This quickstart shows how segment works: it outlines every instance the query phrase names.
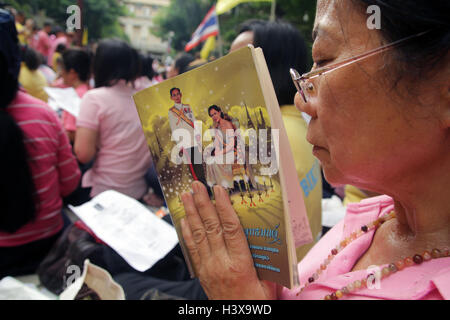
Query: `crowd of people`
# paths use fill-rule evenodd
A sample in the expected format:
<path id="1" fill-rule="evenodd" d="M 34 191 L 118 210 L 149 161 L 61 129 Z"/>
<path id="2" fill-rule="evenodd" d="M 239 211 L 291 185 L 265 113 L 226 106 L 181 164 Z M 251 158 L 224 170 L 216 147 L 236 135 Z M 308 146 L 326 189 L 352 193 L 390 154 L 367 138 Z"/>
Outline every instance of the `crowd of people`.
<path id="1" fill-rule="evenodd" d="M 28 27 L 33 25 L 31 18 L 27 20 L 26 26 L 22 25 L 26 17 L 20 12 L 2 10 L 2 78 L 6 84 L 2 88 L 2 154 L 8 155 L 4 160 L 5 176 L 2 180 L 2 213 L 0 227 L 0 277 L 21 275 L 35 272 L 38 265 L 64 230 L 71 222 L 62 210 L 67 204 L 80 205 L 105 190 L 114 189 L 150 205 L 164 205 L 162 196 L 146 195 L 150 187 L 153 191 L 160 186 L 146 179 L 152 167 L 152 161 L 134 104 L 132 94 L 161 80 L 153 69 L 153 58 L 149 55 L 141 54 L 124 41 L 112 39 L 104 40 L 98 43 L 94 52 L 88 48 L 76 46 L 70 33 L 65 33 L 58 27 L 46 22 L 42 29 L 29 32 Z M 47 105 L 49 98 L 46 87 L 63 88 L 73 88 L 82 101 L 78 117 L 65 110 L 53 110 Z"/>
<path id="2" fill-rule="evenodd" d="M 291 24 L 281 21 L 248 20 L 240 26 L 229 52 L 250 44 L 263 49 L 292 151 L 314 242 L 297 249 L 299 279 L 303 287 L 289 290 L 258 279 L 246 239 L 226 191 L 220 186 L 214 186 L 215 206 L 203 184 L 197 181 L 192 186 L 193 192 L 180 195 L 187 215 L 182 221 L 183 237 L 197 268 L 198 279 L 191 280 L 179 246 L 148 272 L 136 272 L 104 243 L 102 258 L 92 260 L 108 271 L 123 287 L 128 299 L 140 299 L 152 289 L 163 298 L 219 299 L 449 299 L 450 277 L 450 203 L 446 198 L 450 182 L 450 109 L 448 4 L 413 2 L 405 9 L 403 1 L 358 0 L 350 2 L 318 0 L 313 36 L 313 70 L 307 74 L 307 49 L 301 33 Z M 2 170 L 0 188 L 0 277 L 34 274 L 57 240 L 72 223 L 63 210 L 67 204 L 80 205 L 106 190 L 115 190 L 151 206 L 165 206 L 152 160 L 132 96 L 136 92 L 193 69 L 207 62 L 188 53 L 181 53 L 163 73 L 157 73 L 152 55 L 140 53 L 121 39 L 103 39 L 93 49 L 76 45 L 74 34 L 48 23 L 39 28 L 21 12 L 0 9 L 0 71 L 3 83 L 0 89 L 0 161 Z M 73 88 L 81 100 L 79 116 L 50 109 L 46 87 Z M 344 200 L 346 216 L 328 232 L 322 225 L 322 202 L 330 193 Z M 374 4 L 383 8 L 382 30 L 367 29 L 366 7 Z M 216 127 L 224 130 L 234 125 L 215 104 L 207 110 Z M 382 270 L 382 287 L 375 291 L 367 287 L 367 269 L 375 264 Z M 220 168 L 210 167 L 208 177 L 228 175 Z M 302 184 L 312 174 L 314 184 Z"/>

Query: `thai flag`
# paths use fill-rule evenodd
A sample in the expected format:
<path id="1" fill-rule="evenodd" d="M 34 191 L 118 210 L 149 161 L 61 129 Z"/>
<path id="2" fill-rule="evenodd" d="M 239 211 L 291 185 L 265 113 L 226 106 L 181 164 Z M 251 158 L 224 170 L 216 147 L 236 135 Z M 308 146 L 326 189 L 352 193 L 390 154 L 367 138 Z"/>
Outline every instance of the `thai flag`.
<path id="1" fill-rule="evenodd" d="M 209 37 L 211 36 L 215 36 L 219 34 L 219 30 L 218 19 L 216 13 L 215 4 L 209 11 L 205 17 L 202 22 L 197 28 L 193 34 L 191 39 L 185 47 L 185 51 L 187 52 Z"/>

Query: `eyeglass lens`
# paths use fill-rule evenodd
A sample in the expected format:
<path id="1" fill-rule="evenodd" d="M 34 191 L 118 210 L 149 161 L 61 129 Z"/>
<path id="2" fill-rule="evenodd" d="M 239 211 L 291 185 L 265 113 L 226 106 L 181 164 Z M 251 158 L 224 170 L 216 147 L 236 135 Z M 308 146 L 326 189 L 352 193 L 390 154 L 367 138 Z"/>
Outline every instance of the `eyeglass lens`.
<path id="1" fill-rule="evenodd" d="M 297 70 L 293 69 L 290 69 L 290 73 L 295 86 L 298 92 L 299 92 L 303 99 L 305 103 L 306 103 L 308 99 L 307 94 L 307 86 L 306 81 L 303 80 Z"/>

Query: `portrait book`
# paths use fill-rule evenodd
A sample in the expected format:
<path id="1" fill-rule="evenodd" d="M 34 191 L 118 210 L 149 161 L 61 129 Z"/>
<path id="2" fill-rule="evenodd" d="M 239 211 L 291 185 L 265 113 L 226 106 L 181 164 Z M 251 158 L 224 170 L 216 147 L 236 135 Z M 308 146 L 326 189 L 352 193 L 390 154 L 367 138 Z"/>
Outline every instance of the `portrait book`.
<path id="1" fill-rule="evenodd" d="M 221 185 L 229 194 L 233 207 L 237 213 L 245 233 L 259 278 L 277 283 L 290 289 L 298 285 L 296 248 L 313 241 L 293 157 L 272 82 L 262 50 L 249 46 L 136 93 L 134 99 L 162 190 L 183 251 L 192 276 L 195 276 L 196 266 L 192 264 L 182 236 L 180 222 L 185 215 L 181 194 L 192 191 L 191 186 L 194 180 L 202 182 L 207 188 L 210 198 L 214 202 L 214 185 Z"/>

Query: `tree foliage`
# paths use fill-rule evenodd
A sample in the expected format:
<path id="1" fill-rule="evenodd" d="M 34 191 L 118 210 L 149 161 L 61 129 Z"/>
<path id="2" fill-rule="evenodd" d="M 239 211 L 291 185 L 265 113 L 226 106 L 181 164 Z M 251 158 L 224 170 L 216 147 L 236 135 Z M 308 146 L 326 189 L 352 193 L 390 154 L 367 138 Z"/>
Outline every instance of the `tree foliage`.
<path id="1" fill-rule="evenodd" d="M 125 38 L 125 34 L 119 24 L 118 17 L 126 15 L 128 10 L 117 0 L 83 0 L 83 25 L 89 29 L 89 38 L 95 40 L 107 37 L 116 37 Z M 67 12 L 67 7 L 78 3 L 74 0 L 3 0 L 4 3 L 24 12 L 28 17 L 39 16 L 43 15 L 52 20 L 57 24 L 65 29 L 66 22 L 70 15 Z"/>
<path id="2" fill-rule="evenodd" d="M 171 45 L 177 51 L 181 51 L 190 39 L 192 34 L 200 23 L 212 5 L 216 3 L 216 0 L 171 0 L 170 6 L 161 11 L 154 23 L 159 27 L 153 32 L 157 35 L 165 39 L 169 39 L 169 35 L 173 34 Z M 228 12 L 219 16 L 219 21 L 224 52 L 222 53 L 227 53 L 233 39 L 237 36 L 238 26 L 247 19 L 257 18 L 266 20 L 270 18 L 271 3 L 265 2 L 245 2 L 240 4 Z M 299 29 L 308 45 L 311 49 L 311 35 L 316 7 L 316 0 L 276 0 L 276 15 L 277 19 L 282 19 L 291 23 Z M 194 50 L 200 50 L 200 47 Z"/>
<path id="3" fill-rule="evenodd" d="M 190 39 L 192 34 L 200 23 L 212 5 L 210 0 L 171 0 L 171 3 L 169 7 L 163 8 L 155 18 L 154 23 L 157 27 L 153 31 L 157 36 L 165 40 L 170 40 L 173 49 L 177 51 L 181 51 Z"/>

